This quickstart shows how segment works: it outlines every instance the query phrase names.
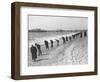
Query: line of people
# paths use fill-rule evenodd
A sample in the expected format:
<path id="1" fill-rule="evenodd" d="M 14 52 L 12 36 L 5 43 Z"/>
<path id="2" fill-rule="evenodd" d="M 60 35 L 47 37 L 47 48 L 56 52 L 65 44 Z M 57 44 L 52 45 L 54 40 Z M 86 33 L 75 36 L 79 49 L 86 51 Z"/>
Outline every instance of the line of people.
<path id="1" fill-rule="evenodd" d="M 37 43 L 36 42 L 34 47 L 32 44 L 31 48 L 32 60 L 35 62 L 38 56 L 44 55 L 42 53 L 41 47 L 42 46 Z M 61 38 L 63 42 L 64 45 L 67 41 L 71 41 L 71 40 L 76 38 L 78 35 L 80 38 L 85 37 L 87 36 L 87 32 L 85 31 L 86 32 L 82 32 L 76 33 L 70 36 L 66 36 L 68 35 L 61 37 Z M 55 46 L 59 46 L 60 45 L 59 42 L 60 44 L 60 39 L 55 39 L 55 41 L 51 40 L 50 39 L 50 43 L 46 40 L 45 39 L 44 43 L 46 50 L 49 50 L 49 48 L 53 48 L 54 47 L 54 43 L 56 40 L 57 45 Z M 51 44 L 50 46 L 48 45 Z"/>

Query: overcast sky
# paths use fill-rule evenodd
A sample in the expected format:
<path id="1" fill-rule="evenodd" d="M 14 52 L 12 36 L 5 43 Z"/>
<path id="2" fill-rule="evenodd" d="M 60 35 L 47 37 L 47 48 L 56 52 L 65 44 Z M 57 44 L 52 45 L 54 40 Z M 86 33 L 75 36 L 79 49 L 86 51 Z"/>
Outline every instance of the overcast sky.
<path id="1" fill-rule="evenodd" d="M 65 16 L 67 17 L 55 16 L 40 16 L 36 15 L 38 16 L 34 15 L 30 15 L 32 16 L 29 16 L 29 30 L 33 29 L 37 29 L 40 28 L 38 29 L 52 30 L 62 29 L 63 30 L 78 30 L 87 29 L 88 22 L 88 18 L 84 17 L 71 17 Z"/>

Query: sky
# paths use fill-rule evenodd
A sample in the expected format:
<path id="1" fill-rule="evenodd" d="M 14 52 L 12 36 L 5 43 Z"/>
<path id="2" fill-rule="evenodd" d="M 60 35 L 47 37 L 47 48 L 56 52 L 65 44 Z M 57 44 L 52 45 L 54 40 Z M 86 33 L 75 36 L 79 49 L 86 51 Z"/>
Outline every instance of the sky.
<path id="1" fill-rule="evenodd" d="M 80 30 L 87 29 L 88 23 L 88 18 L 86 17 L 72 17 L 64 16 L 66 17 L 62 16 L 48 16 L 44 15 L 46 16 L 38 15 L 29 15 L 28 18 L 29 16 L 28 20 L 29 22 L 28 26 L 29 30 L 33 29 L 37 29 L 52 30 L 56 30 L 60 29 L 65 30 Z"/>

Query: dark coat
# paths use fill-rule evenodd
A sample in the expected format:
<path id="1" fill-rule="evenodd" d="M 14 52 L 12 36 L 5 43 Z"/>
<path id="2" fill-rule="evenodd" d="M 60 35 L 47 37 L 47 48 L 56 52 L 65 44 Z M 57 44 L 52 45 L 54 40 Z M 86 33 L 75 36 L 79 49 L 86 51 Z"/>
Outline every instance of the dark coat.
<path id="1" fill-rule="evenodd" d="M 56 39 L 57 43 L 57 46 L 59 46 L 59 40 Z"/>
<path id="2" fill-rule="evenodd" d="M 65 43 L 65 39 L 66 38 L 62 37 L 63 43 Z"/>
<path id="3" fill-rule="evenodd" d="M 77 34 L 79 33 L 75 34 L 75 38 L 79 35 Z"/>
<path id="4" fill-rule="evenodd" d="M 41 48 L 39 44 L 35 44 L 40 52 Z"/>
<path id="5" fill-rule="evenodd" d="M 66 41 L 68 41 L 68 37 L 66 35 Z"/>
<path id="6" fill-rule="evenodd" d="M 50 40 L 51 44 L 51 49 L 53 46 L 53 40 Z"/>
<path id="7" fill-rule="evenodd" d="M 39 56 L 42 55 L 41 46 L 40 45 L 36 43 L 35 45 L 37 46 L 39 52 Z"/>
<path id="8" fill-rule="evenodd" d="M 37 48 L 36 47 L 32 45 L 31 49 L 32 57 L 33 60 L 37 58 Z"/>
<path id="9" fill-rule="evenodd" d="M 70 42 L 71 40 L 71 35 L 69 38 Z"/>
<path id="10" fill-rule="evenodd" d="M 85 30 L 84 35 L 85 36 L 87 36 L 87 32 Z"/>
<path id="11" fill-rule="evenodd" d="M 75 35 L 72 35 L 73 39 L 75 39 Z"/>
<path id="12" fill-rule="evenodd" d="M 48 41 L 45 40 L 44 42 L 47 50 L 48 48 L 49 50 L 49 45 Z"/>
<path id="13" fill-rule="evenodd" d="M 82 39 L 82 33 L 81 31 L 80 36 Z"/>

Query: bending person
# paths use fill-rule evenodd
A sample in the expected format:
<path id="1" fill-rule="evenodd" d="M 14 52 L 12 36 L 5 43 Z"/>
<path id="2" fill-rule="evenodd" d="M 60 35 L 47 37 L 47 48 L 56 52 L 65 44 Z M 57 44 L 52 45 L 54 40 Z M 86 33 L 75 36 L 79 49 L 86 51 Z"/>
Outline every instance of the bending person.
<path id="1" fill-rule="evenodd" d="M 51 48 L 53 48 L 53 40 L 50 40 L 51 44 Z"/>
<path id="2" fill-rule="evenodd" d="M 35 63 L 37 56 L 37 48 L 36 47 L 32 45 L 31 48 L 32 59 Z"/>
<path id="3" fill-rule="evenodd" d="M 59 46 L 59 40 L 55 39 L 57 42 L 57 46 Z"/>
<path id="4" fill-rule="evenodd" d="M 65 43 L 65 38 L 63 37 L 62 36 L 63 44 Z"/>
<path id="5" fill-rule="evenodd" d="M 49 45 L 48 41 L 45 40 L 44 42 L 47 50 L 48 48 L 49 50 Z"/>
<path id="6" fill-rule="evenodd" d="M 35 43 L 35 47 L 36 46 L 38 50 L 38 54 L 39 56 L 42 55 L 41 46 L 39 44 Z"/>

